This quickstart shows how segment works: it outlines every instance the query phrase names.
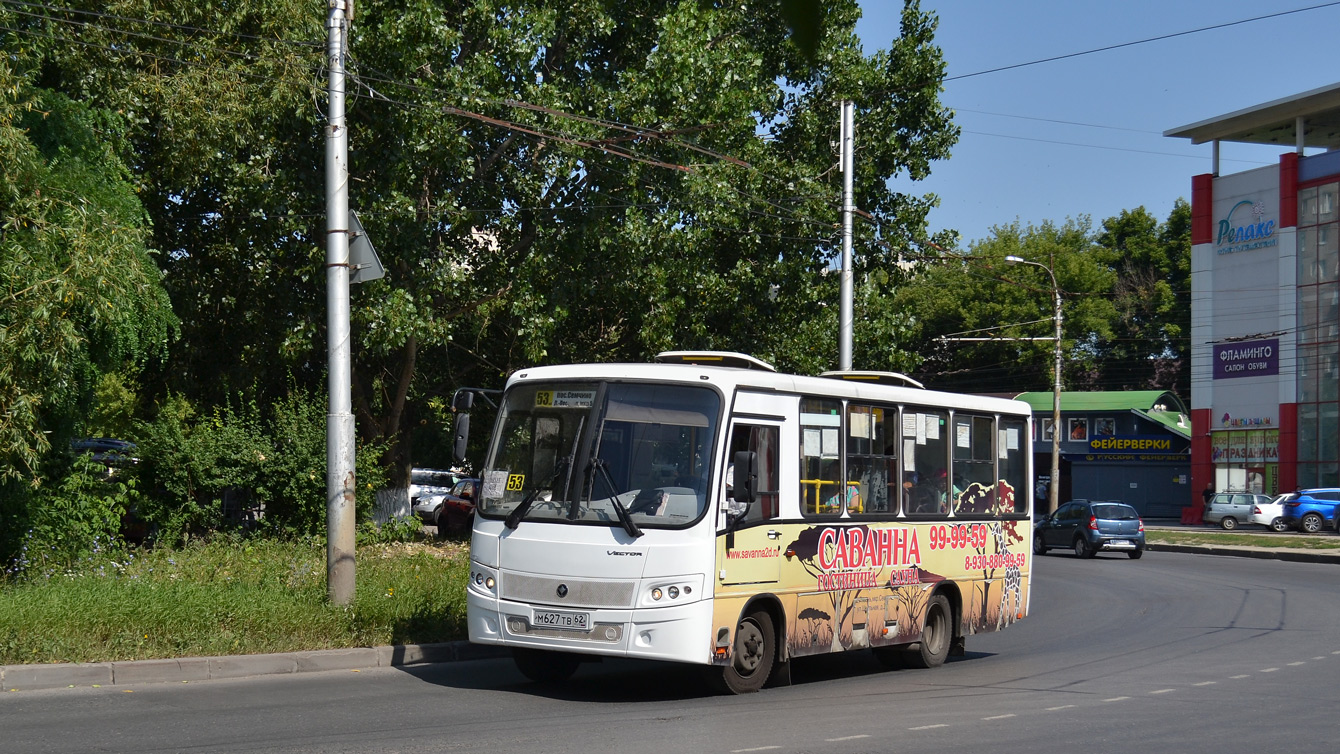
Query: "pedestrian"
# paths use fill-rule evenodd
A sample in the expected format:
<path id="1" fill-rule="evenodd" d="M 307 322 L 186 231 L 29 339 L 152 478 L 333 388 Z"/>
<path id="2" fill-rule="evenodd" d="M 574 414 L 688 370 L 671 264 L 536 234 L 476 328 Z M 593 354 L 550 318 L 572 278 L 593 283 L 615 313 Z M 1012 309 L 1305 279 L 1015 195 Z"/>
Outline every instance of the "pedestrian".
<path id="1" fill-rule="evenodd" d="M 1212 484 L 1207 484 L 1206 488 L 1203 490 L 1202 494 L 1203 504 L 1208 506 L 1215 493 Z"/>

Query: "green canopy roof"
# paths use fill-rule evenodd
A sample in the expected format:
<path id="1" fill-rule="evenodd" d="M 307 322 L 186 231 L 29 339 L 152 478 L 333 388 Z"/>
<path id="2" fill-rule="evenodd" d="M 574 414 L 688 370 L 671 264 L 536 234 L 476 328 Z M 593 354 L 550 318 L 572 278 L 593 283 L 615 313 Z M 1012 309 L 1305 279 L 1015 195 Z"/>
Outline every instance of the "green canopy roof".
<path id="1" fill-rule="evenodd" d="M 1185 405 L 1173 392 L 1147 389 L 1147 391 L 1127 391 L 1061 392 L 1061 412 L 1074 413 L 1112 411 L 1131 411 L 1186 437 L 1190 437 L 1190 423 Z M 1015 399 L 1028 403 L 1036 414 L 1045 415 L 1053 409 L 1053 392 L 1027 392 L 1016 395 Z"/>

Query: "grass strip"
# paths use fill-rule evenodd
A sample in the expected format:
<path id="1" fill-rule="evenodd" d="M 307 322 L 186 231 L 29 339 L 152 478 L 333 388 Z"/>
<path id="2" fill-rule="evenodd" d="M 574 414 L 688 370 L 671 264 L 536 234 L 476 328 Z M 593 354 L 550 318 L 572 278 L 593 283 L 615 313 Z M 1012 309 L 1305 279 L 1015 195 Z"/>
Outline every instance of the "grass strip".
<path id="1" fill-rule="evenodd" d="M 1279 548 L 1310 550 L 1331 550 L 1340 549 L 1340 537 L 1328 536 L 1315 536 L 1287 533 L 1271 534 L 1224 533 L 1209 531 L 1184 531 L 1150 530 L 1146 532 L 1146 540 L 1151 543 Z"/>
<path id="2" fill-rule="evenodd" d="M 320 542 L 259 541 L 202 543 L 179 550 L 137 551 L 121 558 L 92 561 L 46 579 L 0 582 L 0 664 L 110 661 L 260 653 L 447 641 L 465 638 L 465 587 L 468 569 L 468 546 L 463 543 L 406 543 L 361 546 L 357 553 L 356 594 L 351 606 L 332 606 L 326 600 L 325 548 Z"/>

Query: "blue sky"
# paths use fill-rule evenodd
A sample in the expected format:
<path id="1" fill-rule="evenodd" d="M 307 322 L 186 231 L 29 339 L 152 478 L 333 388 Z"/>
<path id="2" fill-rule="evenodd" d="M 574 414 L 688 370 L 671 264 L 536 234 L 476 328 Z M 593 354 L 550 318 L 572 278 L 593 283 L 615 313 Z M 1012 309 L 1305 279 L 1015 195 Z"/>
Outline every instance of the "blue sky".
<path id="1" fill-rule="evenodd" d="M 936 163 L 927 181 L 894 180 L 898 190 L 939 195 L 942 204 L 930 214 L 931 229 L 957 228 L 964 244 L 988 236 L 991 228 L 1018 220 L 1025 224 L 1089 215 L 1094 225 L 1124 209 L 1142 206 L 1164 220 L 1178 197 L 1189 199 L 1191 176 L 1211 170 L 1211 147 L 1161 136 L 1166 130 L 1340 81 L 1340 3 L 1301 13 L 948 82 L 941 96 L 963 132 L 950 160 Z M 937 40 L 945 55 L 948 77 L 1323 4 L 1327 0 L 1008 0 L 922 0 L 922 8 L 939 15 Z M 897 34 L 901 1 L 861 0 L 864 16 L 857 29 L 867 51 L 885 48 Z M 1221 173 L 1231 173 L 1277 162 L 1280 148 L 1225 143 L 1221 148 Z M 858 171 L 860 126 L 857 122 Z"/>

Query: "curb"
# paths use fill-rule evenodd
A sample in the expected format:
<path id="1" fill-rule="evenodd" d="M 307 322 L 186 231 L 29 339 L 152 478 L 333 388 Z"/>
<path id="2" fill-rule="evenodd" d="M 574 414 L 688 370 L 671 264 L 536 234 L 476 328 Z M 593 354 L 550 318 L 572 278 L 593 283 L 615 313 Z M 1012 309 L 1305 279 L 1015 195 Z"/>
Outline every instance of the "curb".
<path id="1" fill-rule="evenodd" d="M 389 667 L 495 658 L 507 655 L 506 650 L 496 647 L 475 645 L 463 641 L 429 644 L 417 644 L 249 655 L 87 663 L 0 665 L 0 688 L 7 692 L 59 688 L 112 686 L 151 683 L 184 682 L 269 675 Z"/>
<path id="2" fill-rule="evenodd" d="M 1294 562 L 1321 563 L 1340 564 L 1340 552 L 1323 552 L 1285 548 L 1255 548 L 1218 545 L 1185 545 L 1161 543 L 1146 543 L 1146 549 L 1152 551 L 1198 554 L 1266 559 Z"/>

